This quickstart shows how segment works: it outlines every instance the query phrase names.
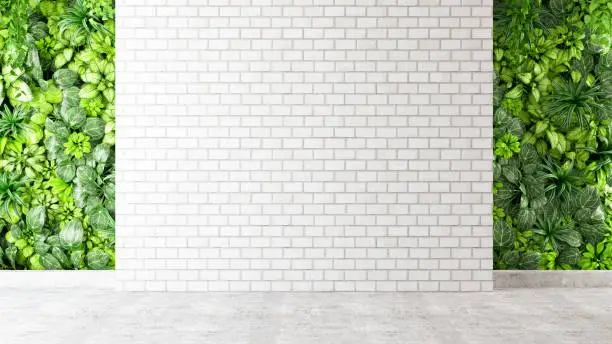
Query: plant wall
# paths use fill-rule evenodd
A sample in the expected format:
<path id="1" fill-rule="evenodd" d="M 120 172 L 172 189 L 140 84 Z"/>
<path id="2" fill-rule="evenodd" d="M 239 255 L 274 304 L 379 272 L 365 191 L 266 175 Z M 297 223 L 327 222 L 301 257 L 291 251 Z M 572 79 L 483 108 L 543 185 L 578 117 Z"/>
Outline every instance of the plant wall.
<path id="1" fill-rule="evenodd" d="M 572 1 L 566 0 L 505 0 L 494 3 L 494 179 L 493 194 L 494 268 L 499 269 L 612 269 L 612 2 L 605 0 Z"/>
<path id="2" fill-rule="evenodd" d="M 58 270 L 63 269 L 109 269 L 114 267 L 115 194 L 114 157 L 115 131 L 114 2 L 110 0 L 0 0 L 0 269 Z"/>

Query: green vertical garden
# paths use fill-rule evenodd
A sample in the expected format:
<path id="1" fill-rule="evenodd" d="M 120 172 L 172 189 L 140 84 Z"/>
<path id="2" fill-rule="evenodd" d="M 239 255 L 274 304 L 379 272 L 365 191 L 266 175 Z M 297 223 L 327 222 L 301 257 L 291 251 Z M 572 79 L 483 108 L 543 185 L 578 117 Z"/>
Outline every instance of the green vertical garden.
<path id="1" fill-rule="evenodd" d="M 571 1 L 565 0 L 506 0 L 494 2 L 494 97 L 494 165 L 493 206 L 494 269 L 612 269 L 612 2 L 608 0 Z"/>
<path id="2" fill-rule="evenodd" d="M 0 269 L 113 269 L 115 260 L 115 181 L 114 164 L 115 127 L 114 0 L 61 0 L 57 1 L 21 0 L 0 0 Z"/>

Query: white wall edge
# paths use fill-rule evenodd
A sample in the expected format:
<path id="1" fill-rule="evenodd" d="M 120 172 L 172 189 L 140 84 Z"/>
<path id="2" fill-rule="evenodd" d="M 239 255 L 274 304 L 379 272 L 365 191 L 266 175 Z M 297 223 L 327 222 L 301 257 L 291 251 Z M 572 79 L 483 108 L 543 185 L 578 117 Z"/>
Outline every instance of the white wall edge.
<path id="1" fill-rule="evenodd" d="M 0 288 L 38 289 L 39 288 L 80 288 L 98 290 L 118 290 L 119 284 L 116 271 L 112 270 L 106 271 L 90 271 L 86 270 L 62 271 L 34 271 L 30 270 L 16 271 L 5 270 L 0 272 Z"/>

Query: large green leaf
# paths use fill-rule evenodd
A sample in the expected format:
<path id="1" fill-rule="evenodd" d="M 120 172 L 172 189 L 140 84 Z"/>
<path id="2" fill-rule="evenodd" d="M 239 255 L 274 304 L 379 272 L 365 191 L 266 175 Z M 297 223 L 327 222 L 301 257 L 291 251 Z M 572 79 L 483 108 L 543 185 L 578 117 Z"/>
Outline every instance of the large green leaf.
<path id="1" fill-rule="evenodd" d="M 62 266 L 58 259 L 55 256 L 50 253 L 46 253 L 40 256 L 40 262 L 45 269 L 50 270 L 62 270 Z"/>
<path id="2" fill-rule="evenodd" d="M 99 91 L 96 84 L 85 84 L 81 89 L 79 93 L 79 96 L 84 99 L 90 99 L 96 97 L 99 93 Z"/>
<path id="3" fill-rule="evenodd" d="M 58 235 L 52 235 L 48 237 L 46 241 L 49 245 L 54 246 L 60 246 L 61 244 L 60 240 Z"/>
<path id="4" fill-rule="evenodd" d="M 79 107 L 74 107 L 66 110 L 62 115 L 64 121 L 70 128 L 74 129 L 78 129 L 82 127 L 86 122 L 86 115 L 83 109 Z"/>
<path id="5" fill-rule="evenodd" d="M 600 242 L 604 238 L 604 234 L 605 234 L 607 230 L 606 226 L 602 223 L 597 223 L 593 224 L 585 224 L 579 227 L 578 230 L 581 234 L 585 242 L 595 245 Z"/>
<path id="6" fill-rule="evenodd" d="M 535 210 L 528 208 L 524 208 L 519 211 L 517 218 L 518 223 L 520 227 L 524 229 L 528 229 L 532 227 L 536 220 L 536 214 Z"/>
<path id="7" fill-rule="evenodd" d="M 82 129 L 84 134 L 88 136 L 93 140 L 98 140 L 103 138 L 105 133 L 105 123 L 102 119 L 93 117 L 87 119 Z"/>
<path id="8" fill-rule="evenodd" d="M 76 167 L 73 162 L 69 161 L 65 162 L 63 162 L 58 165 L 57 170 L 56 172 L 59 178 L 66 182 L 71 182 L 74 178 L 76 175 Z"/>
<path id="9" fill-rule="evenodd" d="M 37 254 L 41 255 L 47 253 L 51 248 L 52 247 L 48 244 L 44 242 L 36 242 L 34 245 L 34 249 Z"/>
<path id="10" fill-rule="evenodd" d="M 61 108 L 64 113 L 68 108 L 78 107 L 80 104 L 80 95 L 79 97 L 80 90 L 78 87 L 72 86 L 73 87 L 68 87 L 63 90 L 63 97 L 62 106 Z"/>
<path id="11" fill-rule="evenodd" d="M 514 167 L 516 166 L 508 166 L 503 169 L 503 174 L 506 178 L 509 181 L 514 184 L 518 184 L 519 183 L 521 178 L 521 174 L 518 168 Z"/>
<path id="12" fill-rule="evenodd" d="M 58 85 L 59 86 L 64 89 L 73 86 L 77 80 L 78 77 L 76 73 L 68 69 L 59 69 L 54 73 L 53 78 Z"/>
<path id="13" fill-rule="evenodd" d="M 98 72 L 90 71 L 86 71 L 81 77 L 84 83 L 97 84 L 103 79 L 102 75 Z"/>
<path id="14" fill-rule="evenodd" d="M 78 247 L 82 243 L 84 235 L 84 231 L 81 224 L 79 220 L 72 220 L 65 224 L 63 229 L 59 232 L 59 238 L 62 246 L 68 249 L 72 249 Z"/>
<path id="15" fill-rule="evenodd" d="M 108 265 L 110 258 L 108 254 L 104 252 L 92 251 L 87 253 L 86 257 L 87 265 L 90 269 L 95 270 L 103 270 L 108 269 Z"/>
<path id="16" fill-rule="evenodd" d="M 30 88 L 26 82 L 22 80 L 17 80 L 8 88 L 7 93 L 7 97 L 11 100 L 22 102 L 29 102 L 33 100 L 33 96 L 32 92 Z"/>
<path id="17" fill-rule="evenodd" d="M 536 252 L 526 252 L 522 254 L 519 263 L 519 269 L 524 270 L 538 270 L 541 258 L 541 257 L 540 253 Z"/>
<path id="18" fill-rule="evenodd" d="M 520 260 L 520 252 L 519 252 L 515 250 L 512 250 L 507 252 L 502 256 L 502 260 L 509 270 L 510 269 L 514 269 L 518 268 Z"/>
<path id="19" fill-rule="evenodd" d="M 504 221 L 495 221 L 493 228 L 493 242 L 495 247 L 503 248 L 507 248 L 512 247 L 514 240 L 514 234 L 512 230 Z"/>
<path id="20" fill-rule="evenodd" d="M 55 68 L 58 69 L 65 65 L 65 64 L 71 60 L 74 52 L 71 48 L 65 48 L 57 55 L 54 61 Z"/>
<path id="21" fill-rule="evenodd" d="M 573 205 L 575 210 L 584 209 L 590 209 L 595 210 L 600 204 L 600 197 L 596 187 L 592 187 L 588 186 L 590 187 L 586 187 L 573 198 Z"/>
<path id="22" fill-rule="evenodd" d="M 89 214 L 89 221 L 92 228 L 97 231 L 106 232 L 114 232 L 115 224 L 114 219 L 110 215 L 107 209 L 102 206 L 98 206 L 92 210 Z"/>
<path id="23" fill-rule="evenodd" d="M 59 261 L 62 266 L 69 267 L 72 265 L 69 259 L 63 250 L 59 247 L 53 247 L 52 250 L 52 255 Z"/>
<path id="24" fill-rule="evenodd" d="M 108 159 L 110 155 L 110 145 L 102 143 L 96 146 L 93 150 L 93 159 L 97 162 L 101 163 L 105 163 Z"/>
<path id="25" fill-rule="evenodd" d="M 582 242 L 582 238 L 579 232 L 574 230 L 566 229 L 568 230 L 563 230 L 559 231 L 554 234 L 555 239 L 567 243 L 569 246 L 574 247 L 578 247 L 580 246 Z"/>
<path id="26" fill-rule="evenodd" d="M 28 212 L 26 217 L 26 221 L 28 228 L 35 232 L 40 232 L 45 224 L 46 210 L 44 206 L 36 206 L 38 207 L 31 208 Z"/>
<path id="27" fill-rule="evenodd" d="M 77 181 L 78 183 L 84 185 L 89 184 L 93 184 L 96 182 L 97 174 L 93 168 L 89 166 L 79 166 L 77 169 L 76 175 Z"/>
<path id="28" fill-rule="evenodd" d="M 82 250 L 79 250 L 71 252 L 70 259 L 72 266 L 77 269 L 82 268 L 84 263 L 83 264 L 84 254 Z"/>
<path id="29" fill-rule="evenodd" d="M 579 249 L 571 247 L 569 247 L 559 252 L 558 256 L 557 257 L 557 263 L 560 264 L 564 264 L 573 265 L 577 264 L 580 260 L 582 256 L 582 255 Z"/>
<path id="30" fill-rule="evenodd" d="M 5 251 L 7 259 L 13 268 L 14 270 L 16 267 L 16 258 L 18 250 L 15 246 L 11 245 L 12 246 L 7 247 Z"/>

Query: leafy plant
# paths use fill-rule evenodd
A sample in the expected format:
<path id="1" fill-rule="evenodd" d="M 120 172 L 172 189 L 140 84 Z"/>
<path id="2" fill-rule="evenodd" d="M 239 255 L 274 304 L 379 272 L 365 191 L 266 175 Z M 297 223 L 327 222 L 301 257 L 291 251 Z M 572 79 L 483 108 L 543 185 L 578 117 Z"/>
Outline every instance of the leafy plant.
<path id="1" fill-rule="evenodd" d="M 79 36 L 85 34 L 89 35 L 93 32 L 98 31 L 103 29 L 103 19 L 98 16 L 99 11 L 92 10 L 102 5 L 92 5 L 92 1 L 82 0 L 76 0 L 73 5 L 62 16 L 59 22 L 60 34 L 70 30 L 74 30 L 70 38 L 74 40 L 83 36 Z"/>
<path id="2" fill-rule="evenodd" d="M 578 82 L 566 80 L 559 81 L 554 84 L 554 92 L 548 97 L 544 106 L 544 111 L 560 128 L 565 129 L 572 128 L 577 126 L 581 128 L 587 127 L 591 119 L 595 118 L 599 120 L 610 119 L 612 116 L 612 110 L 611 95 L 607 93 L 598 85 L 589 86 L 584 78 L 583 79 Z"/>
<path id="3" fill-rule="evenodd" d="M 583 256 L 579 263 L 581 268 L 587 270 L 612 270 L 612 245 L 600 242 L 595 247 L 589 243 L 586 247 L 586 252 L 584 252 Z"/>
<path id="4" fill-rule="evenodd" d="M 494 4 L 493 59 L 494 78 L 493 93 L 493 155 L 493 232 L 494 268 L 502 269 L 607 269 L 611 267 L 612 244 L 609 239 L 612 235 L 612 57 L 610 41 L 612 30 L 612 7 L 607 0 L 582 1 L 550 0 L 496 0 Z"/>
<path id="5" fill-rule="evenodd" d="M 568 245 L 571 247 L 580 247 L 582 241 L 580 233 L 574 230 L 572 221 L 565 219 L 556 217 L 554 213 L 545 218 L 541 217 L 537 218 L 535 227 L 532 231 L 541 236 L 543 248 L 549 245 L 557 253 L 563 245 Z"/>
<path id="6" fill-rule="evenodd" d="M 582 176 L 580 171 L 574 168 L 572 163 L 567 164 L 560 166 L 554 162 L 549 158 L 544 166 L 545 173 L 544 176 L 546 179 L 547 188 L 546 186 L 545 191 L 549 196 L 549 200 L 554 200 L 556 199 L 561 200 L 569 196 L 574 191 L 585 185 L 586 179 Z"/>
<path id="7" fill-rule="evenodd" d="M 509 133 L 507 133 L 500 139 L 496 142 L 495 147 L 495 152 L 494 150 L 495 155 L 508 159 L 515 153 L 520 152 L 520 144 L 517 137 Z"/>
<path id="8" fill-rule="evenodd" d="M 25 181 L 17 175 L 6 173 L 0 173 L 0 215 L 7 223 L 15 223 L 19 221 L 21 208 L 24 204 L 24 197 L 23 193 L 25 189 Z"/>
<path id="9" fill-rule="evenodd" d="M 0 135 L 5 137 L 9 136 L 14 139 L 18 139 L 29 127 L 29 126 L 26 122 L 28 110 L 23 106 L 18 106 L 12 110 L 5 104 L 3 109 L 0 113 Z"/>
<path id="10" fill-rule="evenodd" d="M 89 137 L 81 133 L 75 133 L 77 132 L 71 134 L 67 141 L 64 145 L 65 149 L 65 154 L 72 156 L 78 159 L 82 158 L 85 154 L 91 152 L 91 146 L 89 142 Z"/>
<path id="11" fill-rule="evenodd" d="M 115 210 L 114 145 L 115 141 L 114 72 L 115 40 L 114 35 L 114 0 L 68 0 L 24 0 L 0 1 L 0 269 L 113 269 L 115 262 Z"/>

